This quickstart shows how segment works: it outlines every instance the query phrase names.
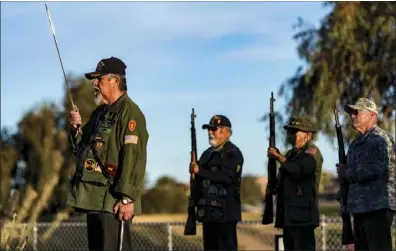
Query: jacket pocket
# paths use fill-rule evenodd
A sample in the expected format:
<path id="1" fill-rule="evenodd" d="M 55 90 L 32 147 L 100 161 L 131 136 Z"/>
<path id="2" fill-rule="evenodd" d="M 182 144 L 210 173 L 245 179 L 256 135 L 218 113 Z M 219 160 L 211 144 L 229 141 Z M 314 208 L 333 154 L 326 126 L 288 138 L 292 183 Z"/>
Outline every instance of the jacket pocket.
<path id="1" fill-rule="evenodd" d="M 81 181 L 84 182 L 88 182 L 94 184 L 98 186 L 106 186 L 108 183 L 108 179 L 104 176 L 100 167 L 96 161 L 92 159 L 88 159 L 84 161 L 84 167 L 82 173 Z"/>
<path id="2" fill-rule="evenodd" d="M 312 204 L 311 206 L 310 200 L 306 200 L 302 199 L 303 200 L 293 200 L 289 202 L 287 207 L 288 211 L 288 217 L 291 222 L 298 223 L 303 223 L 311 221 L 312 215 Z"/>

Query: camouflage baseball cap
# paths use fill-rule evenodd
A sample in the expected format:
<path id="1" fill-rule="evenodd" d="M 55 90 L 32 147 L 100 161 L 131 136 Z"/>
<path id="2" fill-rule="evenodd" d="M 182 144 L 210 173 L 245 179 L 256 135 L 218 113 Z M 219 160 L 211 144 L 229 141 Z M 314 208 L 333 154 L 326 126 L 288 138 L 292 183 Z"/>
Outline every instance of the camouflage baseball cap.
<path id="1" fill-rule="evenodd" d="M 292 117 L 288 122 L 283 128 L 286 130 L 290 128 L 294 128 L 302 131 L 311 132 L 316 132 L 317 130 L 316 126 L 309 118 L 303 117 Z"/>
<path id="2" fill-rule="evenodd" d="M 355 104 L 353 105 L 350 104 L 345 106 L 345 112 L 350 113 L 355 110 L 366 110 L 374 112 L 377 114 L 378 114 L 377 108 L 376 104 L 372 101 L 366 98 L 359 98 Z"/>

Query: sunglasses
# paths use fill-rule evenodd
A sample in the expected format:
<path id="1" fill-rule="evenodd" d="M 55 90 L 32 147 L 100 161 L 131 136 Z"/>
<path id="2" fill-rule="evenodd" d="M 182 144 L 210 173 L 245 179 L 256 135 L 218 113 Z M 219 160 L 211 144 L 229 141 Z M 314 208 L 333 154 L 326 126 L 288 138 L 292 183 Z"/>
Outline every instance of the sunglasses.
<path id="1" fill-rule="evenodd" d="M 295 128 L 289 128 L 288 130 L 287 128 L 287 133 L 290 134 L 296 134 L 299 130 Z"/>

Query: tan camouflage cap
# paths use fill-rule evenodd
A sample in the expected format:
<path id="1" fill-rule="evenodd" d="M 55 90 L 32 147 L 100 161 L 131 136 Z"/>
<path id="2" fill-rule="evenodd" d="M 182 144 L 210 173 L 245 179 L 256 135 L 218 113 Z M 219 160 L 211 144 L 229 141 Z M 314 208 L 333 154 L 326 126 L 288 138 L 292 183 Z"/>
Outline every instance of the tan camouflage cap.
<path id="1" fill-rule="evenodd" d="M 309 118 L 305 117 L 292 117 L 288 122 L 283 128 L 286 130 L 289 128 L 294 128 L 302 131 L 311 132 L 316 132 L 317 130 L 316 126 Z"/>
<path id="2" fill-rule="evenodd" d="M 374 112 L 377 114 L 378 114 L 377 108 L 376 104 L 372 101 L 366 98 L 359 98 L 355 104 L 353 105 L 350 104 L 345 107 L 345 111 L 350 114 L 352 110 L 366 110 Z"/>

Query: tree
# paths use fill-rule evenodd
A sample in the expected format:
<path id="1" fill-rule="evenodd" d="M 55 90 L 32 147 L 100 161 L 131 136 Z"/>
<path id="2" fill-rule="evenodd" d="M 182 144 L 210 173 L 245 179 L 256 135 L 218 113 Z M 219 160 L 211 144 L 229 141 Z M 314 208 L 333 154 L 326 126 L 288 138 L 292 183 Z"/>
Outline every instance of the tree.
<path id="1" fill-rule="evenodd" d="M 279 90 L 279 95 L 287 100 L 286 112 L 283 121 L 296 114 L 309 116 L 316 120 L 322 133 L 333 140 L 335 136 L 333 112 L 335 103 L 340 110 L 347 104 L 354 103 L 360 97 L 368 97 L 375 101 L 380 110 L 379 123 L 384 129 L 391 130 L 394 123 L 396 92 L 396 47 L 395 22 L 396 5 L 391 2 L 331 2 L 326 4 L 332 8 L 331 12 L 323 19 L 319 28 L 309 27 L 301 18 L 296 26 L 300 31 L 293 37 L 299 42 L 298 51 L 300 57 L 306 65 L 305 69 L 300 65 L 295 75 L 282 84 Z M 355 136 L 356 132 L 344 122 L 346 139 L 350 140 Z M 341 121 L 346 119 L 340 116 Z"/>
<path id="2" fill-rule="evenodd" d="M 142 197 L 142 209 L 143 213 L 147 214 L 156 213 L 185 213 L 187 209 L 188 203 L 188 199 L 185 187 L 185 185 L 176 181 L 174 178 L 167 176 L 163 176 L 158 179 L 154 187 L 146 192 Z"/>
<path id="3" fill-rule="evenodd" d="M 15 140 L 9 134 L 7 130 L 1 130 L 0 147 L 2 152 L 0 162 L 1 160 L 1 173 L 0 177 L 1 181 L 0 213 L 2 214 L 6 213 L 4 211 L 10 195 L 12 172 L 15 168 L 19 155 Z"/>
<path id="4" fill-rule="evenodd" d="M 241 202 L 247 204 L 254 205 L 262 202 L 263 196 L 260 186 L 257 182 L 257 176 L 247 175 L 242 177 L 241 188 L 240 194 L 241 196 Z"/>
<path id="5" fill-rule="evenodd" d="M 57 107 L 53 104 L 45 104 L 40 108 L 29 112 L 23 117 L 19 123 L 19 143 L 21 146 L 21 158 L 26 164 L 26 182 L 32 186 L 37 193 L 51 200 L 51 195 L 53 190 L 58 183 L 59 174 L 63 161 L 62 154 L 67 148 L 67 139 L 63 130 L 57 128 L 56 123 Z M 38 216 L 42 211 L 47 208 L 47 199 L 43 199 L 41 206 L 36 208 Z"/>
<path id="6" fill-rule="evenodd" d="M 322 171 L 321 176 L 318 192 L 320 193 L 324 193 L 327 186 L 332 185 L 334 177 L 332 173 L 324 171 Z"/>

